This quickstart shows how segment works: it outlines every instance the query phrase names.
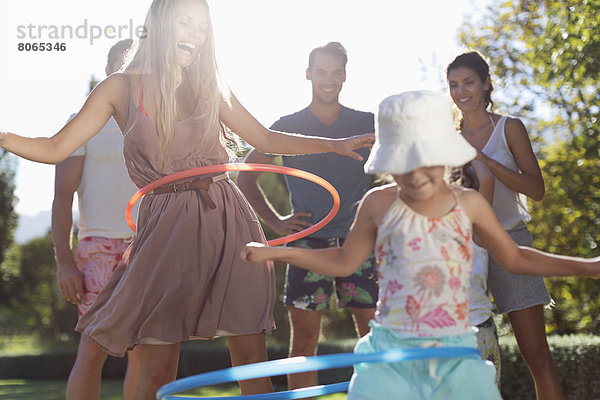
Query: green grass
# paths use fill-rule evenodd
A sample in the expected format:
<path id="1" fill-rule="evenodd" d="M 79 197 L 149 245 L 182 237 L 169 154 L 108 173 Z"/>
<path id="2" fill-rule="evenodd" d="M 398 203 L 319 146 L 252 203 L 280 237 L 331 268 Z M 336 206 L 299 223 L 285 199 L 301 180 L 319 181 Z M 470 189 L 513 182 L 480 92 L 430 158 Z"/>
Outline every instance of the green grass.
<path id="1" fill-rule="evenodd" d="M 45 381 L 23 380 L 0 380 L 0 399 L 21 400 L 29 399 L 32 400 L 63 400 L 65 396 L 66 381 Z M 102 383 L 100 399 L 104 400 L 122 400 L 122 383 L 119 381 L 107 381 Z"/>
<path id="2" fill-rule="evenodd" d="M 34 335 L 14 335 L 8 336 L 0 335 L 0 357 L 7 357 L 27 355 L 37 355 L 47 353 L 57 354 L 58 353 L 72 353 L 76 352 L 77 344 L 71 340 L 67 340 L 63 342 L 55 341 L 45 341 Z"/>
<path id="3" fill-rule="evenodd" d="M 21 400 L 63 400 L 65 396 L 66 381 L 45 381 L 23 380 L 0 380 L 0 399 Z M 222 385 L 197 389 L 180 394 L 188 396 L 217 397 L 223 397 L 241 395 L 237 384 Z M 122 400 L 122 381 L 103 381 L 101 388 L 100 400 Z M 346 399 L 346 393 L 337 393 L 329 395 L 318 397 L 322 400 L 341 400 Z"/>
<path id="4" fill-rule="evenodd" d="M 66 381 L 13 379 L 0 379 L 0 400 L 64 400 L 65 396 Z M 11 357 L 25 355 L 34 355 L 46 353 L 56 353 L 75 354 L 77 345 L 73 341 L 57 342 L 48 342 L 40 339 L 34 335 L 14 335 L 10 336 L 0 335 L 0 357 Z M 234 383 L 198 389 L 181 394 L 190 396 L 223 397 L 240 395 L 238 386 Z M 103 380 L 101 388 L 100 400 L 122 400 L 122 380 Z M 336 393 L 325 396 L 320 396 L 318 400 L 346 400 L 346 393 Z M 203 341 L 184 343 L 182 346 L 197 347 L 207 346 Z M 209 345 L 226 346 L 226 340 L 216 340 Z M 355 339 L 348 340 L 349 349 L 354 344 Z M 279 387 L 278 391 L 285 390 Z"/>

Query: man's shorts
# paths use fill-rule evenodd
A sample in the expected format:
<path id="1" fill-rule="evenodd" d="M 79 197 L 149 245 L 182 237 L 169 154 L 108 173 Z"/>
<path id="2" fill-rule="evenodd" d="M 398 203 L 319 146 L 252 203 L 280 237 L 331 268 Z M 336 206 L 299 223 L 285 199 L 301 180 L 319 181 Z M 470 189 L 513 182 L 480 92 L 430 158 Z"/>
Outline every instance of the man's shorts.
<path id="1" fill-rule="evenodd" d="M 475 327 L 479 330 L 476 332 L 477 346 L 482 355 L 482 359 L 489 361 L 493 363 L 496 371 L 495 380 L 496 385 L 500 388 L 501 368 L 501 362 L 498 335 L 496 326 L 492 317 Z"/>
<path id="2" fill-rule="evenodd" d="M 378 298 L 378 288 L 375 256 L 371 254 L 363 264 L 349 277 L 335 277 L 318 274 L 292 265 L 288 265 L 286 275 L 284 305 L 304 310 L 315 311 L 323 310 L 329 308 L 330 298 L 335 287 L 337 298 L 337 307 L 342 308 L 348 307 L 363 308 L 375 308 Z M 344 238 L 305 238 L 291 242 L 286 246 L 316 249 L 338 247 L 343 244 Z"/>
<path id="3" fill-rule="evenodd" d="M 81 317 L 89 308 L 93 303 L 101 289 L 102 289 L 120 262 L 124 252 L 132 241 L 129 239 L 115 239 L 91 236 L 81 239 L 78 244 L 76 254 L 77 266 L 83 275 L 84 283 L 84 302 L 78 305 L 78 316 Z"/>

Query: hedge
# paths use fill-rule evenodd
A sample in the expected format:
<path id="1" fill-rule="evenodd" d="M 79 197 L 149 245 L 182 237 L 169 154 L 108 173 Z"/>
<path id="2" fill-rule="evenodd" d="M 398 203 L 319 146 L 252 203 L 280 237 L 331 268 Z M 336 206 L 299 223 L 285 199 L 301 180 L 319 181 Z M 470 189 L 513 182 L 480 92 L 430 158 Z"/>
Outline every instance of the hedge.
<path id="1" fill-rule="evenodd" d="M 550 349 L 557 367 L 566 400 L 593 400 L 600 399 L 600 368 L 598 368 L 600 361 L 600 338 L 589 335 L 567 335 L 565 336 L 549 336 L 548 341 Z M 535 390 L 532 378 L 526 366 L 521 357 L 514 337 L 502 337 L 500 342 L 502 363 L 501 392 L 504 400 L 528 400 L 535 399 Z"/>
<path id="2" fill-rule="evenodd" d="M 598 366 L 600 358 L 600 338 L 589 335 L 573 335 L 569 336 L 550 336 L 548 340 L 553 357 L 556 363 L 565 395 L 565 400 L 585 400 L 600 399 L 600 370 Z M 66 380 L 74 361 L 75 355 L 72 351 L 63 351 L 28 356 L 0 357 L 0 378 L 5 379 L 27 379 Z M 535 399 L 534 385 L 528 370 L 521 357 L 514 337 L 501 337 L 502 371 L 502 395 L 505 400 L 526 400 Z M 182 345 L 179 368 L 179 377 L 230 367 L 229 353 L 223 341 L 215 343 L 193 341 Z M 126 359 L 109 357 L 103 371 L 103 379 L 122 379 L 126 364 Z M 347 380 L 351 377 L 351 368 L 321 371 L 319 375 L 320 384 L 325 384 Z M 319 344 L 319 355 L 352 351 L 352 340 Z M 268 345 L 269 359 L 281 359 L 287 356 L 287 346 L 279 345 Z M 285 376 L 273 378 L 275 385 L 285 385 Z"/>

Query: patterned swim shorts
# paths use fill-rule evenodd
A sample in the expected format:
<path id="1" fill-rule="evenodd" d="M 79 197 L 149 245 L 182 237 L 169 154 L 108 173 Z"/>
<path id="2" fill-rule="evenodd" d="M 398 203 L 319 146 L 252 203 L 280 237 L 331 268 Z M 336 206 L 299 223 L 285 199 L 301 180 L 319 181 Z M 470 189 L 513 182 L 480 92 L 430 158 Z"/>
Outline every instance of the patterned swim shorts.
<path id="1" fill-rule="evenodd" d="M 112 273 L 116 268 L 121 260 L 124 252 L 129 245 L 130 240 L 126 239 L 115 239 L 91 236 L 93 237 L 86 237 L 79 241 L 76 252 L 77 266 L 83 275 L 84 283 L 84 302 L 78 305 L 78 316 L 81 317 L 89 308 L 93 303 L 100 291 L 108 281 Z"/>
<path id="2" fill-rule="evenodd" d="M 496 371 L 495 380 L 496 385 L 500 388 L 501 368 L 501 363 L 500 352 L 497 329 L 492 316 L 489 319 L 477 326 L 478 331 L 476 332 L 477 346 L 482 355 L 482 359 L 489 361 L 493 363 Z"/>
<path id="3" fill-rule="evenodd" d="M 318 274 L 292 265 L 288 265 L 286 275 L 284 304 L 299 309 L 313 311 L 328 309 L 334 286 L 335 287 L 337 299 L 337 307 L 342 308 L 348 307 L 363 308 L 375 308 L 378 298 L 378 288 L 375 256 L 371 254 L 365 262 L 351 275 L 347 277 L 335 277 Z M 304 238 L 290 243 L 286 246 L 316 249 L 338 247 L 343 244 L 344 238 L 331 238 L 327 239 L 315 238 Z"/>

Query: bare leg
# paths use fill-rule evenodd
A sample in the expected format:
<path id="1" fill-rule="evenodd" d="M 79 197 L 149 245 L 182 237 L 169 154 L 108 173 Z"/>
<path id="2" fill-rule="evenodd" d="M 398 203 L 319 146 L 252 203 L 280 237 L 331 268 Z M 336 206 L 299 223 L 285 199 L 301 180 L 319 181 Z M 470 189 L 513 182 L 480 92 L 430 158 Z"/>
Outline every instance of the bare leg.
<path id="1" fill-rule="evenodd" d="M 374 318 L 375 308 L 361 308 L 351 307 L 357 335 L 360 338 L 366 335 L 370 331 L 369 322 L 371 320 Z"/>
<path id="2" fill-rule="evenodd" d="M 127 365 L 123 388 L 124 400 L 133 400 L 139 383 L 140 372 L 141 368 L 142 350 L 142 345 L 138 345 L 132 350 L 127 353 L 128 360 Z"/>
<path id="3" fill-rule="evenodd" d="M 545 331 L 545 324 L 542 305 L 538 305 L 526 309 L 512 312 L 508 314 L 521 354 L 531 373 L 534 380 L 537 397 L 538 400 L 563 400 L 563 395 L 556 367 L 551 355 L 547 341 Z"/>
<path id="4" fill-rule="evenodd" d="M 305 356 L 307 357 L 316 355 L 321 326 L 321 321 L 322 311 L 310 311 L 289 307 L 288 310 L 291 329 L 291 342 L 289 354 L 290 357 Z M 318 371 L 304 372 L 306 373 L 291 374 L 287 376 L 288 389 L 294 389 L 318 385 Z"/>
<path id="5" fill-rule="evenodd" d="M 67 384 L 66 395 L 66 400 L 97 400 L 99 397 L 101 378 L 101 371 L 107 356 L 105 352 L 85 335 L 82 334 L 79 345 L 75 363 L 70 373 Z"/>
<path id="6" fill-rule="evenodd" d="M 265 341 L 265 334 L 261 334 L 245 335 L 228 337 L 228 341 L 232 366 L 244 365 L 249 364 L 266 361 L 268 360 Z M 269 377 L 241 381 L 239 383 L 242 395 L 260 394 L 273 392 L 273 387 Z"/>
<path id="7" fill-rule="evenodd" d="M 139 377 L 139 385 L 135 396 L 135 400 L 155 400 L 158 389 L 167 383 L 175 380 L 177 373 L 180 345 L 179 343 L 164 345 L 141 345 L 142 351 L 141 371 Z"/>

